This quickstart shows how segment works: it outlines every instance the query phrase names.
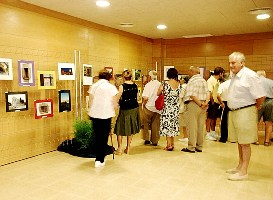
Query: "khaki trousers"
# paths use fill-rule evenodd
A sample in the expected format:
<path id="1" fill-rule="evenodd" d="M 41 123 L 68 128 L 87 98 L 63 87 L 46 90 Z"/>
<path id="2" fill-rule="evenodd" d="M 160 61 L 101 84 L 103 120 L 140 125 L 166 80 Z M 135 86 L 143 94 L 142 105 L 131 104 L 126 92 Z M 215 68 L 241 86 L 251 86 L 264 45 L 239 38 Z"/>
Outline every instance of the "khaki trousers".
<path id="1" fill-rule="evenodd" d="M 202 150 L 203 145 L 205 125 L 206 115 L 206 110 L 205 110 L 200 107 L 195 103 L 192 101 L 186 105 L 186 111 L 184 112 L 184 116 L 186 124 L 188 131 L 189 138 L 188 143 L 188 149 L 194 151 L 195 151 L 195 148 L 199 150 Z"/>
<path id="2" fill-rule="evenodd" d="M 145 107 L 143 109 L 143 139 L 146 141 L 151 141 L 153 145 L 154 144 L 157 144 L 160 138 L 159 132 L 160 120 L 160 114 L 155 112 L 153 112 L 149 110 Z M 150 128 L 151 130 L 151 135 L 150 137 L 149 130 Z"/>

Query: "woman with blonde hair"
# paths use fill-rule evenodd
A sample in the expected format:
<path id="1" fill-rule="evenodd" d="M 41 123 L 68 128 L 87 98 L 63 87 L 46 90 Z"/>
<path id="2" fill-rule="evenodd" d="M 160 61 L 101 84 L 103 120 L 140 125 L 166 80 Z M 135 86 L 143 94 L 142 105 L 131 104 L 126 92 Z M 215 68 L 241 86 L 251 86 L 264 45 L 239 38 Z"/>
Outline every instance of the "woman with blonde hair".
<path id="1" fill-rule="evenodd" d="M 132 136 L 140 131 L 140 120 L 139 107 L 137 99 L 138 95 L 138 88 L 136 84 L 132 81 L 132 75 L 131 71 L 127 70 L 123 72 L 124 83 L 123 84 L 119 86 L 119 97 L 120 97 L 119 101 L 120 109 L 118 117 L 116 123 L 115 127 L 114 132 L 117 136 L 118 148 L 116 152 L 117 156 L 122 154 L 122 140 L 123 136 L 127 136 L 127 145 L 124 151 L 124 153 L 129 154 L 130 146 L 132 140 Z"/>

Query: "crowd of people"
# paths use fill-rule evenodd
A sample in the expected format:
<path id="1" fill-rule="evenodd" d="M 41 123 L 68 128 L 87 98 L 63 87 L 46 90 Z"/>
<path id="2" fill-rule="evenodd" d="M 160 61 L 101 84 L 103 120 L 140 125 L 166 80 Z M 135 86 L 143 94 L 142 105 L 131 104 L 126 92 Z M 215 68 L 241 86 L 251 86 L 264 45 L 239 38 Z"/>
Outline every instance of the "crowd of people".
<path id="1" fill-rule="evenodd" d="M 245 66 L 245 57 L 243 53 L 239 52 L 233 52 L 229 57 L 229 73 L 225 73 L 224 69 L 220 67 L 216 67 L 207 81 L 201 76 L 199 67 L 191 66 L 189 69 L 188 76 L 180 80 L 178 78 L 178 71 L 174 68 L 170 68 L 167 72 L 167 79 L 161 83 L 157 79 L 157 72 L 153 70 L 149 72 L 149 82 L 145 85 L 142 95 L 143 100 L 141 108 L 139 108 L 138 99 L 138 89 L 136 84 L 132 80 L 132 76 L 131 71 L 127 70 L 123 72 L 124 83 L 119 86 L 118 90 L 109 82 L 110 76 L 105 72 L 100 72 L 99 77 L 99 81 L 92 85 L 89 90 L 90 98 L 90 108 L 89 115 L 94 127 L 97 154 L 95 162 L 95 167 L 100 167 L 105 165 L 105 151 L 107 144 L 108 135 L 111 130 L 111 118 L 115 116 L 115 108 L 120 107 L 114 130 L 117 137 L 118 149 L 114 152 L 118 155 L 129 154 L 133 134 L 139 133 L 142 125 L 143 140 L 145 145 L 150 145 L 157 146 L 161 136 L 166 137 L 166 146 L 164 150 L 169 151 L 173 151 L 175 147 L 174 145 L 175 137 L 183 133 L 183 138 L 178 140 L 183 142 L 187 142 L 187 147 L 180 151 L 189 153 L 202 152 L 204 139 L 214 141 L 218 141 L 223 143 L 230 142 L 238 143 L 238 165 L 234 168 L 227 170 L 229 180 L 246 180 L 248 177 L 247 169 L 250 161 L 251 151 L 251 144 L 258 142 L 258 124 L 262 117 L 265 124 L 265 135 L 264 146 L 270 146 L 270 138 L 272 130 L 273 114 L 273 81 L 267 78 L 264 71 L 258 71 L 257 73 Z M 164 106 L 162 110 L 157 110 L 155 106 L 155 102 L 157 98 L 162 92 L 164 95 Z M 124 152 L 122 149 L 122 140 L 123 136 L 127 136 L 127 144 Z M 215 131 L 217 118 L 220 118 L 220 135 Z M 140 120 L 140 109 L 142 109 L 142 119 Z"/>

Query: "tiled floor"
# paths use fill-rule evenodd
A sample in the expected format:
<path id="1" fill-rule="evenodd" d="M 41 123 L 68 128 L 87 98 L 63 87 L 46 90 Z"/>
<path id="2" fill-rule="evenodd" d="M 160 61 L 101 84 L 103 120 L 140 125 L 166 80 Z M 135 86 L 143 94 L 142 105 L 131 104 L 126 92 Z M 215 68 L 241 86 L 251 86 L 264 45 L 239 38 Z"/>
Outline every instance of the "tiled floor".
<path id="1" fill-rule="evenodd" d="M 174 152 L 167 152 L 162 150 L 165 145 L 165 139 L 161 137 L 160 146 L 155 147 L 151 146 L 144 146 L 142 141 L 139 135 L 134 137 L 130 155 L 115 156 L 114 161 L 111 156 L 107 156 L 106 166 L 100 169 L 94 169 L 94 159 L 76 157 L 68 154 L 56 151 L 12 164 L 0 167 L 0 200 L 7 200 L 108 200 L 140 200 L 144 199 L 171 200 L 179 200 L 183 199 L 192 200 L 213 199 L 230 200 L 236 199 L 245 200 L 273 200 L 273 146 L 268 147 L 252 145 L 252 156 L 249 171 L 249 181 L 233 182 L 227 180 L 226 169 L 233 167 L 237 164 L 237 144 L 213 142 L 206 141 L 205 146 L 202 153 L 191 154 L 180 151 L 182 147 L 186 147 L 186 144 L 177 140 L 175 144 L 176 146 Z"/>

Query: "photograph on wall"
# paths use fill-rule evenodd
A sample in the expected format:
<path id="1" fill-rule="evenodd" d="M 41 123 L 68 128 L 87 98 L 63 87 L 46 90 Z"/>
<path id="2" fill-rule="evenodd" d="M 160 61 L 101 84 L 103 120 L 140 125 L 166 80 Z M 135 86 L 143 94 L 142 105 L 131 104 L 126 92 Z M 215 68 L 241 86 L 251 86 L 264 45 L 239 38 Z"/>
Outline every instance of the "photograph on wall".
<path id="1" fill-rule="evenodd" d="M 167 76 L 167 72 L 170 68 L 174 68 L 174 66 L 164 66 L 164 80 L 169 80 Z"/>
<path id="2" fill-rule="evenodd" d="M 132 72 L 133 80 L 136 81 L 140 81 L 141 79 L 141 70 L 133 69 Z"/>
<path id="3" fill-rule="evenodd" d="M 66 112 L 71 111 L 71 105 L 70 90 L 59 90 L 59 112 Z"/>
<path id="4" fill-rule="evenodd" d="M 5 93 L 6 103 L 6 112 L 12 112 L 28 110 L 28 95 L 27 91 L 23 91 L 21 92 L 7 92 Z"/>
<path id="5" fill-rule="evenodd" d="M 53 100 L 51 99 L 48 99 L 44 100 L 36 100 L 34 101 L 35 115 L 35 119 L 45 118 L 49 117 L 53 117 Z"/>
<path id="6" fill-rule="evenodd" d="M 206 74 L 206 67 L 199 67 L 200 71 L 200 74 L 205 80 L 206 76 L 205 78 Z"/>
<path id="7" fill-rule="evenodd" d="M 93 83 L 93 72 L 92 65 L 84 64 L 83 65 L 83 85 L 92 85 Z"/>
<path id="8" fill-rule="evenodd" d="M 2 58 L 0 58 L 0 80 L 13 80 L 12 62 L 12 59 Z"/>
<path id="9" fill-rule="evenodd" d="M 39 71 L 37 72 L 38 76 L 38 89 L 56 89 L 56 76 L 54 71 Z"/>
<path id="10" fill-rule="evenodd" d="M 115 78 L 114 77 L 113 67 L 105 67 L 104 69 L 108 71 L 111 75 L 112 78 L 111 79 Z"/>
<path id="11" fill-rule="evenodd" d="M 34 70 L 34 61 L 32 61 L 18 60 L 18 77 L 19 85 L 22 86 L 33 86 L 35 85 Z"/>
<path id="12" fill-rule="evenodd" d="M 74 63 L 58 63 L 58 70 L 59 80 L 75 80 L 75 70 Z"/>

